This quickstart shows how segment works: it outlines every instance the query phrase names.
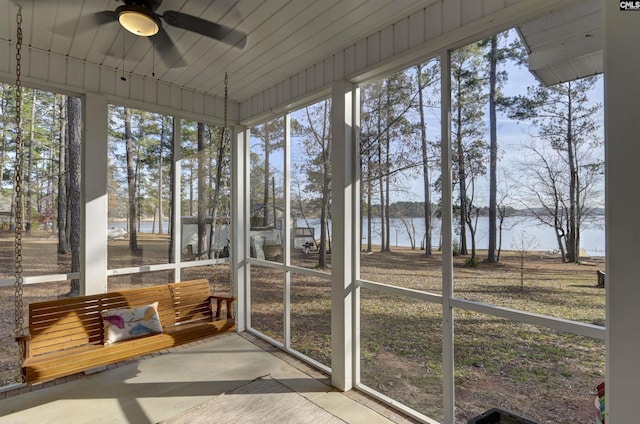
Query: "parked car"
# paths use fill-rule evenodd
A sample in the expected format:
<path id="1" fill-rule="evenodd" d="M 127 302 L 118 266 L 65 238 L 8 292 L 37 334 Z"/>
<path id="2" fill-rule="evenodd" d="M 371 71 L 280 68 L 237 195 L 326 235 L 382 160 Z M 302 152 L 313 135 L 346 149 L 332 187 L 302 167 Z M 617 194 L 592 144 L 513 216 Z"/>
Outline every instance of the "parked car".
<path id="1" fill-rule="evenodd" d="M 128 231 L 122 228 L 114 226 L 107 230 L 108 241 L 109 240 L 115 240 L 121 238 L 128 238 Z"/>

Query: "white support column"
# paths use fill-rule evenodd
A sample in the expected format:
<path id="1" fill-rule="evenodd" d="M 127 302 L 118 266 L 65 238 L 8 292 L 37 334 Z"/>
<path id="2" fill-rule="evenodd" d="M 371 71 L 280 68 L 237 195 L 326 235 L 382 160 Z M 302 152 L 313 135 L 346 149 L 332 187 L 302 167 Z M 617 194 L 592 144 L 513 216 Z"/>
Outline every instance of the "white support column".
<path id="1" fill-rule="evenodd" d="M 85 295 L 107 292 L 107 227 L 108 217 L 107 210 L 108 118 L 108 102 L 104 96 L 88 93 L 83 100 L 84 118 L 84 142 L 82 152 L 81 177 L 82 183 L 81 244 L 80 273 L 81 277 L 80 294 Z"/>
<path id="2" fill-rule="evenodd" d="M 181 175 L 182 153 L 181 147 L 182 143 L 182 136 L 181 127 L 182 119 L 175 117 L 173 119 L 173 154 L 172 159 L 174 163 L 173 187 L 174 197 L 173 210 L 174 210 L 172 226 L 173 226 L 174 258 L 175 271 L 174 274 L 174 281 L 181 281 L 182 232 L 181 219 L 182 214 L 181 203 Z"/>
<path id="3" fill-rule="evenodd" d="M 235 127 L 232 136 L 231 157 L 232 191 L 231 222 L 232 228 L 231 258 L 232 266 L 232 278 L 234 290 L 234 294 L 237 298 L 236 307 L 236 325 L 237 331 L 243 331 L 247 328 L 248 318 L 248 291 L 246 287 L 247 282 L 249 249 L 248 244 L 249 196 L 248 175 L 250 131 L 242 127 Z"/>
<path id="4" fill-rule="evenodd" d="M 604 54 L 605 157 L 606 165 L 606 181 L 605 185 L 606 201 L 606 297 L 606 423 L 627 423 L 638 422 L 638 382 L 640 378 L 640 362 L 637 357 L 640 350 L 640 309 L 638 305 L 640 298 L 640 285 L 637 268 L 640 237 L 640 226 L 636 225 L 640 201 L 638 194 L 638 183 L 640 179 L 640 143 L 638 139 L 640 132 L 640 120 L 638 116 L 640 93 L 638 78 L 640 71 L 640 51 L 635 44 L 640 38 L 640 11 L 620 11 L 618 1 L 603 0 L 601 4 L 605 37 Z"/>
<path id="5" fill-rule="evenodd" d="M 341 390 L 350 390 L 353 385 L 353 320 L 353 297 L 354 293 L 353 266 L 353 249 L 355 249 L 352 233 L 354 184 L 356 163 L 354 126 L 352 120 L 354 86 L 346 81 L 340 81 L 334 84 L 332 91 L 332 145 L 331 152 L 332 174 L 332 229 L 333 233 L 332 248 L 332 289 L 331 330 L 332 354 L 331 362 L 332 374 L 332 385 Z"/>
<path id="6" fill-rule="evenodd" d="M 285 268 L 283 302 L 284 306 L 283 317 L 283 323 L 284 345 L 286 349 L 291 349 L 291 273 L 286 267 L 291 266 L 291 251 L 293 248 L 293 241 L 291 231 L 291 128 L 291 116 L 288 112 L 284 117 L 284 187 L 285 207 L 283 247 L 284 248 L 283 257 Z"/>
<path id="7" fill-rule="evenodd" d="M 455 420 L 455 397 L 454 374 L 455 370 L 454 357 L 454 315 L 450 300 L 453 296 L 453 261 L 452 246 L 453 230 L 452 192 L 451 143 L 451 124 L 450 120 L 451 102 L 450 51 L 445 51 L 440 55 L 441 67 L 441 150 L 442 198 L 442 222 L 441 226 L 442 248 L 442 268 L 443 302 L 442 306 L 443 328 L 443 386 L 444 422 L 452 424 Z"/>
<path id="8" fill-rule="evenodd" d="M 352 92 L 352 121 L 354 140 L 353 146 L 354 158 L 352 161 L 354 167 L 353 172 L 354 178 L 353 182 L 352 209 L 352 235 L 353 245 L 351 250 L 352 260 L 352 269 L 353 281 L 360 280 L 360 263 L 361 237 L 361 216 L 360 193 L 361 188 L 360 161 L 360 113 L 361 109 L 360 102 L 360 88 L 356 87 Z M 352 331 L 353 349 L 352 361 L 353 369 L 353 385 L 360 384 L 360 306 L 360 288 L 354 284 L 353 302 L 352 303 L 353 313 L 352 317 L 353 325 Z"/>

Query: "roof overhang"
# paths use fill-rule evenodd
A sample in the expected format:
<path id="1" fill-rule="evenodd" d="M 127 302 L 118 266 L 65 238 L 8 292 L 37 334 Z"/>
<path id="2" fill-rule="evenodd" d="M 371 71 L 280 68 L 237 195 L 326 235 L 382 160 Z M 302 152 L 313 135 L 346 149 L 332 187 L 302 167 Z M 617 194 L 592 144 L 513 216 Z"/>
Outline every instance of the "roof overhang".
<path id="1" fill-rule="evenodd" d="M 603 72 L 603 36 L 601 26 L 601 19 L 600 0 L 589 0 L 563 9 L 532 21 L 518 27 L 518 32 L 529 53 L 529 69 L 536 78 L 543 84 L 549 86 L 601 73 Z"/>

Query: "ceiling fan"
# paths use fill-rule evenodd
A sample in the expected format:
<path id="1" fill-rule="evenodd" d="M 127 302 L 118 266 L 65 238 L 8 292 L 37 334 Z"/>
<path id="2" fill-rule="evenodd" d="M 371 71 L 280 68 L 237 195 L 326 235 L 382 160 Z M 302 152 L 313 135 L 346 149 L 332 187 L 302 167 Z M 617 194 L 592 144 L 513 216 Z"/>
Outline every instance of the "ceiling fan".
<path id="1" fill-rule="evenodd" d="M 173 57 L 173 65 L 176 65 L 175 61 L 177 54 L 173 42 L 163 27 L 162 23 L 207 37 L 230 45 L 240 49 L 244 48 L 246 44 L 246 34 L 232 28 L 191 15 L 176 11 L 167 10 L 160 14 L 155 12 L 161 5 L 163 0 L 119 0 L 122 4 L 113 11 L 106 11 L 96 12 L 93 16 L 96 24 L 101 25 L 117 21 L 126 30 L 138 36 L 148 37 L 154 42 L 154 46 L 166 63 L 172 61 L 168 57 Z"/>

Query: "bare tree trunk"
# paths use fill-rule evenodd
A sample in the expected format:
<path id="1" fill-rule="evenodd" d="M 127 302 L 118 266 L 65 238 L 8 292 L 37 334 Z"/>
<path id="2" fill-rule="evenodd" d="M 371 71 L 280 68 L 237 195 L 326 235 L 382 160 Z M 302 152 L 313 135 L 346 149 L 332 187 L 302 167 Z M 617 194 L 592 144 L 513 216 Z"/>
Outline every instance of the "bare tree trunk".
<path id="1" fill-rule="evenodd" d="M 67 145 L 65 151 L 66 157 L 65 161 L 67 164 L 67 168 L 64 175 L 65 179 L 66 189 L 67 194 L 66 203 L 66 220 L 65 235 L 68 245 L 70 245 L 71 231 L 71 210 L 69 194 L 71 189 L 70 188 L 70 179 L 69 164 L 70 160 L 69 143 L 69 136 L 67 133 Z M 67 126 L 68 124 L 68 112 L 67 114 Z M 66 106 L 66 100 L 65 102 L 65 108 Z"/>
<path id="2" fill-rule="evenodd" d="M 460 237 L 460 255 L 467 255 L 468 253 L 466 231 L 467 202 L 466 185 L 466 175 L 464 163 L 464 159 L 459 160 L 459 179 L 460 203 L 459 201 L 460 209 L 460 217 L 459 221 Z M 464 152 L 460 143 L 458 149 L 459 157 L 464 158 Z"/>
<path id="3" fill-rule="evenodd" d="M 139 160 L 136 160 L 135 167 L 135 184 L 136 190 L 135 194 L 136 204 L 136 217 L 137 231 L 141 232 L 142 213 L 143 211 L 142 205 L 141 190 L 142 181 L 141 174 L 141 164 Z M 141 158 L 141 151 L 139 143 L 137 146 L 136 158 Z"/>
<path id="4" fill-rule="evenodd" d="M 489 80 L 490 84 L 489 99 L 490 143 L 490 167 L 489 171 L 490 175 L 489 212 L 489 232 L 488 251 L 487 262 L 494 263 L 498 261 L 496 254 L 496 235 L 497 231 L 496 227 L 497 215 L 497 156 L 498 152 L 497 139 L 496 95 L 497 73 L 497 34 L 491 38 L 490 62 L 490 71 Z"/>
<path id="5" fill-rule="evenodd" d="M 563 262 L 567 262 L 568 259 L 566 249 L 566 233 L 562 225 L 563 217 L 558 204 L 556 202 L 554 216 L 554 228 L 561 256 Z M 559 198 L 559 194 L 555 192 L 555 198 L 558 199 Z M 554 187 L 554 190 L 557 190 L 557 187 Z"/>
<path id="6" fill-rule="evenodd" d="M 205 130 L 204 123 L 198 122 L 197 125 L 197 183 L 198 187 L 197 212 L 197 221 L 198 243 L 197 253 L 199 259 L 205 259 L 206 245 L 206 213 L 207 199 L 205 194 L 206 190 L 206 174 L 205 155 L 206 157 L 204 134 Z"/>
<path id="7" fill-rule="evenodd" d="M 269 226 L 271 222 L 269 210 L 270 202 L 270 165 L 270 133 L 268 125 L 264 125 L 264 173 L 264 186 L 263 213 L 263 226 Z"/>
<path id="8" fill-rule="evenodd" d="M 4 172 L 6 157 L 7 145 L 6 130 L 7 126 L 3 124 L 0 133 L 0 184 L 4 183 Z M 9 94 L 4 86 L 0 84 L 0 97 L 1 107 L 3 111 L 7 109 L 8 102 L 8 98 Z"/>
<path id="9" fill-rule="evenodd" d="M 424 239 L 425 255 L 428 256 L 432 254 L 432 243 L 431 239 L 432 235 L 431 230 L 431 211 L 430 188 L 429 173 L 428 156 L 427 133 L 426 122 L 424 112 L 423 84 L 422 75 L 422 65 L 417 65 L 417 79 L 418 89 L 420 125 L 421 135 L 422 163 L 423 179 L 424 205 L 425 234 Z"/>
<path id="10" fill-rule="evenodd" d="M 157 204 L 154 208 L 152 222 L 151 234 L 155 234 L 156 223 L 157 213 Z"/>
<path id="11" fill-rule="evenodd" d="M 32 185 L 33 153 L 33 149 L 35 142 L 35 120 L 36 116 L 35 113 L 37 97 L 37 93 L 36 90 L 32 90 L 32 99 L 31 118 L 29 136 L 29 146 L 27 152 L 27 164 L 24 178 L 26 181 L 26 222 L 25 229 L 27 234 L 31 234 L 32 222 L 33 218 L 32 213 L 33 208 L 32 201 L 33 194 L 32 191 Z"/>
<path id="12" fill-rule="evenodd" d="M 331 188 L 330 159 L 331 143 L 330 132 L 328 128 L 326 128 L 327 116 L 329 112 L 327 103 L 325 100 L 325 115 L 323 119 L 323 127 L 322 138 L 327 140 L 326 144 L 323 143 L 322 156 L 323 154 L 323 180 L 322 195 L 321 218 L 321 233 L 319 266 L 322 268 L 326 268 L 328 264 L 327 261 L 327 245 L 330 241 L 328 234 L 329 211 Z"/>
<path id="13" fill-rule="evenodd" d="M 2 125 L 2 129 L 0 133 L 0 144 L 1 142 L 0 151 L 0 184 L 4 186 L 4 172 L 5 164 L 7 156 L 7 148 L 6 125 Z M 3 85 L 0 85 L 0 89 L 2 94 L 0 100 L 2 103 L 2 111 L 6 110 L 8 103 L 8 98 L 7 98 L 10 94 Z M 10 222 L 9 226 L 12 227 L 14 212 L 13 205 L 15 200 L 12 196 L 11 202 L 10 215 Z M 16 228 L 11 228 L 12 231 Z"/>
<path id="14" fill-rule="evenodd" d="M 390 144 L 391 142 L 388 130 L 387 132 L 387 139 L 385 157 L 385 175 L 384 179 L 385 185 L 384 189 L 385 191 L 385 199 L 383 207 L 385 211 L 385 219 L 386 241 L 386 245 L 383 251 L 391 252 L 391 241 L 390 208 L 390 177 L 389 173 L 391 168 L 390 157 Z M 387 128 L 391 128 L 389 124 Z"/>
<path id="15" fill-rule="evenodd" d="M 10 213 L 10 231 L 14 231 L 16 227 L 16 216 L 17 212 L 16 205 L 16 194 L 15 192 L 16 188 L 14 185 L 12 192 L 11 206 Z M 16 90 L 23 90 L 22 86 L 21 88 L 16 88 Z M 15 172 L 14 170 L 13 180 L 15 181 Z M 22 179 L 23 177 L 21 174 L 20 178 Z M 22 118 L 21 121 L 22 123 Z"/>
<path id="16" fill-rule="evenodd" d="M 272 205 L 273 209 L 272 214 L 273 212 L 273 227 L 277 229 L 277 217 L 276 198 L 275 181 L 275 177 L 271 177 L 272 198 Z"/>
<path id="17" fill-rule="evenodd" d="M 164 214 L 163 205 L 163 177 L 164 179 L 163 171 L 164 149 L 164 144 L 166 132 L 165 123 L 165 119 L 163 116 L 161 119 L 161 128 L 160 141 L 158 163 L 158 183 L 157 187 L 158 195 L 157 199 L 158 207 L 158 234 L 164 234 L 163 223 L 163 212 Z"/>
<path id="18" fill-rule="evenodd" d="M 386 114 L 385 143 L 385 155 L 383 171 L 384 177 L 384 184 L 385 200 L 383 204 L 383 208 L 385 211 L 386 244 L 382 250 L 386 252 L 391 252 L 391 241 L 390 208 L 390 183 L 391 161 L 390 157 L 391 143 L 391 128 L 393 124 L 391 92 L 391 88 L 389 83 L 387 80 L 386 97 L 385 105 L 387 110 Z"/>
<path id="19" fill-rule="evenodd" d="M 55 167 L 56 159 L 56 141 L 57 133 L 56 135 L 58 110 L 58 95 L 54 93 L 53 97 L 51 129 L 50 128 L 49 159 L 47 183 L 46 191 L 50 200 L 47 201 L 46 207 L 48 214 L 47 220 L 46 222 L 51 225 L 51 234 L 53 235 L 57 233 L 57 228 L 54 224 L 53 212 L 54 206 L 54 199 L 53 194 L 56 175 Z"/>
<path id="20" fill-rule="evenodd" d="M 176 194 L 175 180 L 176 172 L 176 159 L 174 153 L 174 143 L 172 142 L 172 151 L 170 163 L 169 178 L 170 203 L 169 206 L 169 226 L 168 230 L 169 234 L 168 259 L 169 264 L 175 262 L 176 252 L 174 248 L 175 242 L 175 230 L 174 221 Z M 172 118 L 173 125 L 175 126 L 175 118 Z M 176 134 L 173 130 L 171 134 Z M 178 248 L 178 255 L 180 251 Z"/>
<path id="21" fill-rule="evenodd" d="M 140 255 L 140 250 L 137 241 L 137 201 L 136 196 L 137 192 L 136 185 L 136 170 L 134 165 L 133 143 L 131 125 L 131 113 L 129 108 L 124 108 L 125 140 L 127 167 L 127 173 L 129 214 L 128 218 L 129 232 L 129 250 L 134 255 Z"/>
<path id="22" fill-rule="evenodd" d="M 313 128 L 309 107 L 306 108 L 307 119 L 310 124 L 310 128 L 313 142 L 317 144 L 319 148 L 319 152 L 320 166 L 322 167 L 321 176 L 321 186 L 320 227 L 320 238 L 318 267 L 322 268 L 326 268 L 328 264 L 327 255 L 330 250 L 329 222 L 330 214 L 329 210 L 331 191 L 331 165 L 330 161 L 331 141 L 331 132 L 329 119 L 330 113 L 330 104 L 328 100 L 325 100 L 322 107 L 322 128 L 320 132 Z"/>
<path id="23" fill-rule="evenodd" d="M 468 197 L 468 201 L 466 207 L 466 213 L 465 217 L 471 240 L 471 259 L 475 265 L 476 253 L 476 241 L 477 223 L 479 215 L 479 209 L 473 206 L 475 195 L 475 178 L 472 177 L 470 183 L 470 188 L 464 192 L 469 193 Z"/>
<path id="24" fill-rule="evenodd" d="M 497 244 L 496 261 L 499 262 L 501 253 L 502 243 L 503 228 L 506 210 L 503 206 L 498 209 L 498 225 Z"/>
<path id="25" fill-rule="evenodd" d="M 67 99 L 69 144 L 68 148 L 69 154 L 69 192 L 70 224 L 71 230 L 70 235 L 71 255 L 72 253 L 71 268 L 71 272 L 80 272 L 81 228 L 81 148 L 82 144 L 81 129 L 81 120 L 82 116 L 81 107 L 81 101 L 78 97 L 69 96 Z M 71 296 L 80 294 L 80 282 L 78 278 L 71 281 Z"/>
<path id="26" fill-rule="evenodd" d="M 11 199 L 10 212 L 10 222 L 9 227 L 10 231 L 15 231 L 16 225 L 16 204 L 15 187 L 13 191 L 12 189 Z"/>
<path id="27" fill-rule="evenodd" d="M 386 234 L 387 236 L 386 227 L 385 195 L 382 172 L 383 174 L 383 139 L 382 134 L 383 130 L 382 125 L 382 113 L 380 112 L 376 114 L 377 116 L 377 132 L 378 136 L 377 145 L 377 161 L 378 185 L 380 201 L 380 214 L 381 236 L 381 243 L 380 250 L 384 251 L 387 243 Z M 382 96 L 382 92 L 379 93 L 378 100 L 378 104 L 381 105 L 383 101 Z"/>
<path id="28" fill-rule="evenodd" d="M 576 263 L 580 262 L 581 230 L 583 213 L 583 209 L 580 198 L 580 193 L 582 189 L 581 183 L 580 172 L 576 171 L 576 183 L 575 194 L 576 198 L 575 217 L 575 234 L 574 238 L 575 240 L 576 258 Z M 580 164 L 578 162 L 577 155 L 573 154 L 576 158 L 575 169 L 577 170 L 580 168 Z M 574 152 L 576 152 L 577 148 L 574 144 Z"/>
<path id="29" fill-rule="evenodd" d="M 476 258 L 476 243 L 475 241 L 477 224 L 474 224 L 474 222 L 477 223 L 477 213 L 476 216 L 470 216 L 470 221 L 469 225 L 470 229 L 471 245 L 471 258 L 474 259 Z"/>
<path id="30" fill-rule="evenodd" d="M 415 250 L 416 246 L 415 228 L 414 223 L 412 218 L 410 217 L 407 219 L 406 217 L 402 217 L 401 220 L 404 226 L 410 241 L 411 250 Z"/>
<path id="31" fill-rule="evenodd" d="M 462 125 L 462 105 L 458 103 L 456 110 L 456 116 L 458 133 L 456 134 L 455 138 L 457 150 L 458 172 L 459 199 L 460 213 L 459 221 L 460 237 L 460 255 L 468 255 L 466 232 L 467 201 L 466 186 L 466 174 L 465 155 L 461 131 Z M 458 84 L 458 98 L 462 98 L 460 91 L 461 91 L 460 84 Z"/>
<path id="32" fill-rule="evenodd" d="M 372 197 L 373 185 L 371 179 L 371 173 L 372 172 L 368 171 L 367 190 L 367 252 L 372 252 L 372 230 L 373 232 L 372 223 L 373 218 L 372 207 L 372 203 L 373 195 Z M 370 170 L 371 163 L 370 156 L 368 156 L 369 166 Z"/>
<path id="33" fill-rule="evenodd" d="M 214 257 L 213 246 L 214 240 L 216 237 L 215 228 L 216 230 L 217 219 L 220 207 L 220 191 L 221 187 L 225 162 L 225 154 L 227 150 L 226 136 L 227 128 L 223 128 L 220 134 L 220 141 L 219 148 L 217 153 L 216 166 L 215 185 L 212 197 L 213 197 L 212 220 L 210 232 L 209 249 L 209 258 Z"/>
<path id="34" fill-rule="evenodd" d="M 66 112 L 65 104 L 66 100 L 63 96 L 60 117 L 60 133 L 59 156 L 58 183 L 57 214 L 58 240 L 58 253 L 63 254 L 69 253 L 67 234 L 66 230 L 67 226 L 67 204 L 68 200 L 67 195 L 67 163 L 66 159 L 67 155 L 67 149 Z"/>
<path id="35" fill-rule="evenodd" d="M 194 178 L 193 177 L 194 170 L 193 172 L 193 161 L 189 159 L 189 215 L 192 216 L 194 215 L 193 206 L 194 193 L 193 182 Z"/>
<path id="36" fill-rule="evenodd" d="M 564 231 L 559 231 L 556 227 L 556 238 L 558 243 L 561 256 L 563 262 L 567 262 L 569 260 L 568 259 L 565 247 L 564 238 Z"/>
<path id="37" fill-rule="evenodd" d="M 566 138 L 567 160 L 569 167 L 570 176 L 569 189 L 569 203 L 568 230 L 566 237 L 567 251 L 567 260 L 570 262 L 579 262 L 579 247 L 576 242 L 577 240 L 577 215 L 578 189 L 577 185 L 578 179 L 577 175 L 578 171 L 576 164 L 573 135 L 573 115 L 571 83 L 567 83 L 569 88 L 568 93 L 569 98 L 567 101 L 568 112 L 567 110 L 567 131 Z"/>
<path id="38" fill-rule="evenodd" d="M 380 197 L 380 213 L 381 235 L 381 251 L 385 250 L 387 243 L 386 234 L 387 236 L 386 227 L 386 218 L 385 199 L 384 180 L 382 176 L 380 176 L 378 181 Z M 383 169 L 382 162 L 383 153 L 382 152 L 382 143 L 381 140 L 378 144 L 378 169 L 381 170 Z"/>

